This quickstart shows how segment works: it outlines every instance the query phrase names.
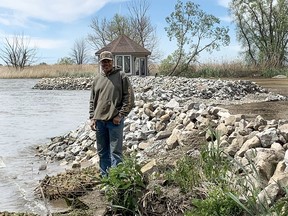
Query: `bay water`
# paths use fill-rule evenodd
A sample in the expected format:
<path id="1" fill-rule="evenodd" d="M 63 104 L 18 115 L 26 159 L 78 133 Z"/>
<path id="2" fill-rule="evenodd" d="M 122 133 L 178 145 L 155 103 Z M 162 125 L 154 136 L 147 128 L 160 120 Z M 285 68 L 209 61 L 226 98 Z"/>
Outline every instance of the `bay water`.
<path id="1" fill-rule="evenodd" d="M 48 164 L 47 170 L 43 171 L 38 170 L 40 166 L 44 161 L 35 156 L 35 147 L 49 142 L 50 138 L 57 136 L 63 135 L 76 128 L 88 119 L 89 101 L 90 91 L 84 90 L 37 90 L 31 88 L 37 83 L 38 79 L 0 79 L 0 211 L 26 212 L 30 212 L 42 215 L 47 215 L 47 211 L 50 207 L 41 199 L 35 196 L 34 190 L 42 179 L 47 175 L 52 175 L 56 172 L 61 170 L 60 166 Z"/>

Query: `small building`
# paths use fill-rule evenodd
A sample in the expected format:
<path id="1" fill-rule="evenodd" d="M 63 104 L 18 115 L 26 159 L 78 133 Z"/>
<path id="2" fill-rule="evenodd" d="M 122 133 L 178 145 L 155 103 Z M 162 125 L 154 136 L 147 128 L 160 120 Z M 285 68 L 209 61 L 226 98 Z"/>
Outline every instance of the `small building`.
<path id="1" fill-rule="evenodd" d="M 148 57 L 152 53 L 125 35 L 121 35 L 116 39 L 111 42 L 106 46 L 96 52 L 95 55 L 99 57 L 100 53 L 104 51 L 109 51 L 113 54 L 114 58 L 114 64 L 118 66 L 122 67 L 122 69 L 127 75 L 131 75 L 146 76 L 149 74 L 148 67 Z"/>

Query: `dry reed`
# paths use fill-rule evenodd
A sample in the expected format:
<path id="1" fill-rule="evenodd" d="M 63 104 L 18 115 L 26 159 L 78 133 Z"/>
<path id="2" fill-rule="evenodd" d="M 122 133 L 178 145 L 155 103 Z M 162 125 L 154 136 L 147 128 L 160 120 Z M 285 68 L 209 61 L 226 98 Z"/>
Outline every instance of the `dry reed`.
<path id="1" fill-rule="evenodd" d="M 208 68 L 215 71 L 228 72 L 232 75 L 234 74 L 240 76 L 247 75 L 251 76 L 251 74 L 260 72 L 260 68 L 255 66 L 250 66 L 239 60 L 240 61 L 226 61 L 228 62 L 222 61 L 221 63 L 217 62 L 210 62 L 198 65 L 197 67 L 197 71 L 200 71 L 206 68 L 207 69 Z"/>
<path id="2" fill-rule="evenodd" d="M 0 66 L 0 78 L 12 79 L 17 78 L 44 78 L 65 77 L 90 77 L 94 75 L 98 69 L 98 65 L 93 64 L 95 65 L 90 64 L 92 65 L 43 65 L 31 66 L 27 67 L 22 70 L 16 70 L 15 68 L 4 66 Z"/>

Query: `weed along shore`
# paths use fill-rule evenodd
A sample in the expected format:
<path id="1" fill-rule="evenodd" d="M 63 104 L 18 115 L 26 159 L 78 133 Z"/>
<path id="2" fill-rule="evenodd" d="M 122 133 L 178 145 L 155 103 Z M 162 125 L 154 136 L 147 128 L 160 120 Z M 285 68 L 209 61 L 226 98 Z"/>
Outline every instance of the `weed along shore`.
<path id="1" fill-rule="evenodd" d="M 57 137 L 52 137 L 50 142 L 37 146 L 36 155 L 50 163 L 66 164 L 69 168 L 67 171 L 54 176 L 46 176 L 35 190 L 35 195 L 48 201 L 64 199 L 69 207 L 61 212 L 50 212 L 47 207 L 46 212 L 56 215 L 193 215 L 287 215 L 287 197 L 288 175 L 286 169 L 288 158 L 288 119 L 265 119 L 262 115 L 247 116 L 242 113 L 232 113 L 224 107 L 267 102 L 274 103 L 287 101 L 287 96 L 271 92 L 252 81 L 238 80 L 230 81 L 195 78 L 159 77 L 131 77 L 131 82 L 135 91 L 136 103 L 134 109 L 125 120 L 124 137 L 125 160 L 122 164 L 111 170 L 108 178 L 99 179 L 98 158 L 95 147 L 95 133 L 91 130 L 87 120 L 74 130 Z M 46 89 L 70 89 L 72 85 L 77 89 L 89 90 L 92 79 L 55 79 L 40 79 L 35 88 Z M 105 196 L 99 190 L 105 186 Z M 0 213 L 0 215 L 14 215 L 11 213 Z"/>

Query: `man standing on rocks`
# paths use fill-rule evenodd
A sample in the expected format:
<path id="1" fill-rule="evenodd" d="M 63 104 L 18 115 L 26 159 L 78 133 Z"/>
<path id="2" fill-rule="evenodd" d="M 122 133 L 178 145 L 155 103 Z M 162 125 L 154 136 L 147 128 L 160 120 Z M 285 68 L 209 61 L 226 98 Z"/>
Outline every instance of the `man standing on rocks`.
<path id="1" fill-rule="evenodd" d="M 90 125 L 92 130 L 96 131 L 96 136 L 97 150 L 100 161 L 99 161 L 101 176 L 107 176 L 109 168 L 118 165 L 122 160 L 123 133 L 124 123 L 124 117 L 127 116 L 134 106 L 134 93 L 130 82 L 125 73 L 121 71 L 121 68 L 117 66 L 113 66 L 113 56 L 111 52 L 107 51 L 103 51 L 100 55 L 100 59 L 101 69 L 100 73 L 97 73 L 91 88 L 90 105 L 89 111 L 91 124 Z"/>

